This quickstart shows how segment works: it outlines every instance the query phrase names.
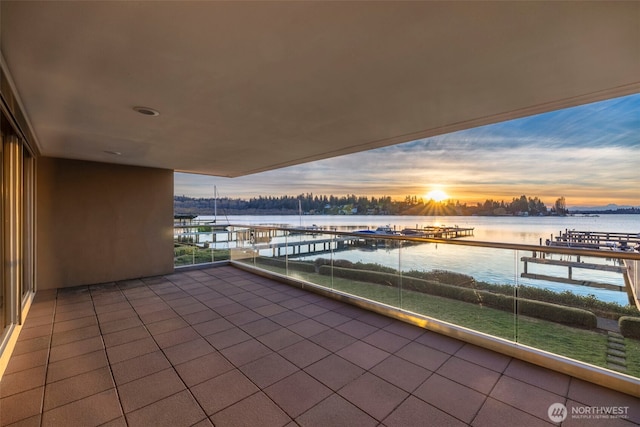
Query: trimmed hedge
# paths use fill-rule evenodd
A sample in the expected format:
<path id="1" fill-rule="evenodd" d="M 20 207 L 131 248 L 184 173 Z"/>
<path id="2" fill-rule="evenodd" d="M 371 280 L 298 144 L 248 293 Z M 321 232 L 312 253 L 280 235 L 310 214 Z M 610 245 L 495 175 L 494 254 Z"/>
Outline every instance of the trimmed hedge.
<path id="1" fill-rule="evenodd" d="M 621 334 L 625 337 L 628 338 L 640 339 L 640 318 L 636 317 L 623 316 L 619 320 L 619 325 Z"/>
<path id="2" fill-rule="evenodd" d="M 300 271 L 310 273 L 315 273 L 316 270 L 314 264 L 306 262 L 294 261 L 288 261 L 288 262 L 283 259 L 277 258 L 260 257 L 256 259 L 257 263 L 262 265 L 285 269 L 286 269 L 288 264 L 288 270 Z"/>
<path id="3" fill-rule="evenodd" d="M 336 267 L 324 266 L 319 267 L 319 273 L 325 275 L 332 275 L 351 280 L 373 283 L 386 286 L 398 287 L 401 278 L 403 289 L 414 291 L 486 306 L 505 311 L 512 312 L 517 308 L 519 314 L 565 324 L 591 329 L 597 327 L 597 317 L 592 313 L 582 309 L 567 307 L 551 303 L 518 298 L 508 295 L 494 293 L 487 291 L 468 288 L 445 284 L 436 281 L 419 279 L 413 277 L 401 276 L 394 274 Z"/>

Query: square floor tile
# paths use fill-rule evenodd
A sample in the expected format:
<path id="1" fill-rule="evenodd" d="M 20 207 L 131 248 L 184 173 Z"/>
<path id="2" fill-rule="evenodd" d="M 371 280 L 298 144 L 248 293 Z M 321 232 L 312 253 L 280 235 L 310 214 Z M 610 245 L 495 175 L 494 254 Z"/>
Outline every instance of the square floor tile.
<path id="1" fill-rule="evenodd" d="M 370 372 L 384 379 L 394 385 L 408 392 L 412 392 L 430 376 L 432 375 L 432 372 L 422 367 L 405 360 L 394 355 L 392 355 L 372 368 Z"/>
<path id="2" fill-rule="evenodd" d="M 224 349 L 220 351 L 231 363 L 238 367 L 258 359 L 272 352 L 269 348 L 257 341 L 253 340 L 249 340 Z"/>
<path id="3" fill-rule="evenodd" d="M 150 426 L 159 427 L 189 427 L 207 418 L 193 397 L 187 390 L 173 395 L 133 412 L 126 414 L 127 421 L 129 427 L 146 427 Z"/>
<path id="4" fill-rule="evenodd" d="M 313 336 L 308 339 L 332 352 L 338 351 L 356 342 L 356 338 L 334 329 L 330 329 Z"/>
<path id="5" fill-rule="evenodd" d="M 245 365 L 240 368 L 243 373 L 260 388 L 264 388 L 298 371 L 298 368 L 277 353 L 272 353 Z"/>
<path id="6" fill-rule="evenodd" d="M 53 333 L 58 333 L 80 328 L 93 325 L 98 325 L 97 317 L 93 316 L 83 317 L 83 318 L 60 322 L 55 322 L 53 326 Z"/>
<path id="7" fill-rule="evenodd" d="M 107 334 L 112 333 L 143 325 L 142 322 L 139 318 L 129 317 L 131 318 L 122 319 L 100 324 L 101 334 Z"/>
<path id="8" fill-rule="evenodd" d="M 360 376 L 366 371 L 362 368 L 334 354 L 333 354 L 303 369 L 325 385 L 335 391 L 336 391 Z"/>
<path id="9" fill-rule="evenodd" d="M 392 412 L 409 394 L 378 377 L 369 373 L 365 373 L 341 389 L 338 393 L 343 397 L 373 417 L 380 421 Z"/>
<path id="10" fill-rule="evenodd" d="M 379 423 L 375 419 L 340 396 L 333 394 L 304 413 L 295 420 L 297 424 L 303 427 L 351 426 L 365 427 L 372 426 L 377 426 Z"/>
<path id="11" fill-rule="evenodd" d="M 401 336 L 406 338 L 410 340 L 414 340 L 420 336 L 425 333 L 425 330 L 417 326 L 413 325 L 400 321 L 395 321 L 384 328 L 384 330 Z"/>
<path id="12" fill-rule="evenodd" d="M 313 320 L 314 320 L 328 326 L 330 326 L 333 328 L 344 323 L 349 322 L 351 318 L 341 314 L 333 311 L 327 312 L 314 317 Z"/>
<path id="13" fill-rule="evenodd" d="M 312 318 L 320 315 L 325 313 L 329 311 L 328 309 L 315 304 L 310 304 L 294 309 L 294 311 L 305 316 Z"/>
<path id="14" fill-rule="evenodd" d="M 97 324 L 93 324 L 88 326 L 87 326 L 62 332 L 53 333 L 51 340 L 51 347 L 72 343 L 76 341 L 79 341 L 94 337 L 100 336 L 101 332 Z"/>
<path id="15" fill-rule="evenodd" d="M 330 328 L 329 327 L 312 319 L 308 319 L 289 326 L 288 329 L 289 329 L 299 335 L 307 338 L 318 334 Z"/>
<path id="16" fill-rule="evenodd" d="M 265 389 L 264 392 L 282 408 L 293 418 L 301 414 L 312 407 L 331 394 L 333 392 L 321 383 L 303 371 L 298 372 L 280 381 Z"/>
<path id="17" fill-rule="evenodd" d="M 47 369 L 47 383 L 58 381 L 103 367 L 110 365 L 104 350 L 99 350 L 97 351 L 55 362 L 49 363 Z"/>
<path id="18" fill-rule="evenodd" d="M 104 348 L 102 338 L 99 336 L 76 341 L 70 343 L 52 347 L 49 356 L 49 362 L 55 362 L 69 358 L 93 352 Z"/>
<path id="19" fill-rule="evenodd" d="M 334 327 L 338 330 L 356 338 L 361 339 L 379 330 L 379 328 L 360 321 L 355 319 Z"/>
<path id="20" fill-rule="evenodd" d="M 45 383 L 46 365 L 41 365 L 33 368 L 20 371 L 12 374 L 4 375 L 1 380 L 0 387 L 0 398 L 8 397 L 14 394 L 21 393 L 35 388 L 42 387 Z"/>
<path id="21" fill-rule="evenodd" d="M 121 385 L 140 378 L 156 373 L 171 367 L 170 363 L 165 356 L 163 352 L 159 351 L 152 352 L 117 363 L 111 365 L 112 372 L 117 385 Z"/>
<path id="22" fill-rule="evenodd" d="M 547 411 L 550 405 L 557 402 L 561 402 L 564 398 L 548 391 L 538 388 L 506 376 L 502 376 L 490 394 L 491 397 L 502 402 L 522 410 L 532 415 L 541 419 L 547 419 Z"/>
<path id="23" fill-rule="evenodd" d="M 411 395 L 382 422 L 384 426 L 391 427 L 424 426 L 422 425 L 456 427 L 463 427 L 468 425 L 425 402 Z M 510 426 L 521 426 L 516 423 Z"/>
<path id="24" fill-rule="evenodd" d="M 5 398 L 0 399 L 0 408 L 2 408 L 2 417 L 0 420 L 3 425 L 8 425 L 23 420 L 27 419 L 40 414 L 44 391 L 44 387 L 39 387 L 27 391 L 11 395 Z"/>
<path id="25" fill-rule="evenodd" d="M 338 351 L 336 354 L 365 369 L 370 369 L 391 355 L 388 352 L 381 350 L 362 341 L 356 341 L 356 342 Z"/>
<path id="26" fill-rule="evenodd" d="M 473 421 L 473 426 L 478 427 L 511 427 L 515 426 L 522 427 L 528 427 L 551 426 L 558 425 L 550 423 L 548 419 L 544 420 L 533 416 L 516 408 L 491 398 L 489 397 Z"/>
<path id="27" fill-rule="evenodd" d="M 281 328 L 272 332 L 257 337 L 257 340 L 273 350 L 276 351 L 289 346 L 303 340 L 304 338 L 297 334 L 285 328 Z"/>
<path id="28" fill-rule="evenodd" d="M 195 386 L 190 389 L 193 394 L 199 403 L 209 416 L 259 391 L 258 387 L 245 376 L 241 371 L 234 369 Z"/>
<path id="29" fill-rule="evenodd" d="M 111 389 L 55 408 L 42 414 L 42 426 L 99 425 L 120 417 L 122 413 L 121 409 L 115 389 Z"/>
<path id="30" fill-rule="evenodd" d="M 136 326 L 128 329 L 103 335 L 102 337 L 106 347 L 110 347 L 150 337 L 148 330 L 143 326 Z"/>
<path id="31" fill-rule="evenodd" d="M 110 371 L 108 367 L 103 367 L 96 370 L 88 372 L 56 382 L 46 384 L 45 391 L 43 410 L 46 411 L 93 395 L 114 388 L 115 386 Z"/>
<path id="32" fill-rule="evenodd" d="M 191 325 L 194 325 L 219 318 L 220 316 L 212 310 L 206 307 L 205 306 L 206 310 L 204 310 L 182 316 L 184 320 Z"/>
<path id="33" fill-rule="evenodd" d="M 237 326 L 241 326 L 258 320 L 263 319 L 263 316 L 251 310 L 245 310 L 226 317 L 226 321 L 227 320 Z"/>
<path id="34" fill-rule="evenodd" d="M 164 319 L 160 319 L 156 321 L 151 322 L 149 321 L 145 321 L 145 326 L 151 334 L 155 335 L 154 336 L 173 331 L 189 327 L 189 324 L 183 319 L 174 315 Z"/>
<path id="35" fill-rule="evenodd" d="M 427 331 L 415 340 L 417 342 L 424 345 L 434 348 L 438 350 L 449 354 L 453 354 L 457 352 L 464 344 L 463 342 L 453 338 L 444 335 L 429 331 Z"/>
<path id="36" fill-rule="evenodd" d="M 242 325 L 241 329 L 249 334 L 254 337 L 258 337 L 265 334 L 270 333 L 283 327 L 267 318 L 261 318 L 261 319 Z"/>
<path id="37" fill-rule="evenodd" d="M 543 389 L 550 391 L 559 395 L 566 396 L 569 388 L 570 378 L 569 376 L 556 372 L 513 358 L 511 362 L 503 374 Z"/>
<path id="38" fill-rule="evenodd" d="M 456 357 L 451 357 L 435 372 L 440 375 L 464 385 L 484 394 L 488 394 L 492 389 L 500 377 L 500 374 L 487 368 L 480 366 Z"/>
<path id="39" fill-rule="evenodd" d="M 508 365 L 511 359 L 510 357 L 470 344 L 466 344 L 458 350 L 455 354 L 456 357 L 469 361 L 478 365 L 483 366 L 498 372 L 503 372 Z"/>
<path id="40" fill-rule="evenodd" d="M 283 326 L 288 326 L 302 321 L 307 319 L 307 317 L 295 312 L 291 311 L 285 311 L 285 312 L 271 316 L 270 319 L 275 322 Z"/>
<path id="41" fill-rule="evenodd" d="M 412 341 L 408 339 L 384 330 L 378 330 L 373 333 L 362 339 L 362 341 L 377 347 L 388 352 L 392 353 L 397 351 Z"/>
<path id="42" fill-rule="evenodd" d="M 203 336 L 207 336 L 229 329 L 235 327 L 232 323 L 223 318 L 219 318 L 213 320 L 197 324 L 192 327 L 199 333 L 199 334 Z"/>
<path id="43" fill-rule="evenodd" d="M 186 342 L 196 339 L 200 338 L 200 336 L 193 327 L 189 326 L 186 327 L 159 334 L 154 334 L 153 339 L 155 340 L 159 347 L 164 349 L 170 347 Z"/>
<path id="44" fill-rule="evenodd" d="M 136 357 L 159 350 L 159 349 L 155 341 L 151 338 L 147 338 L 135 341 L 113 347 L 107 348 L 107 352 L 110 363 L 116 363 Z"/>
<path id="45" fill-rule="evenodd" d="M 124 384 L 118 387 L 118 391 L 123 408 L 126 413 L 131 412 L 184 390 L 185 386 L 178 375 L 173 369 L 169 368 L 164 370 Z"/>
<path id="46" fill-rule="evenodd" d="M 223 410 L 215 414 L 210 418 L 215 425 L 224 426 L 284 426 L 290 422 L 291 418 L 276 405 L 263 393 L 259 392 L 254 394 Z"/>
<path id="47" fill-rule="evenodd" d="M 220 350 L 224 349 L 251 339 L 253 338 L 241 329 L 237 327 L 232 328 L 216 333 L 206 336 L 205 338 L 215 349 Z"/>
<path id="48" fill-rule="evenodd" d="M 431 348 L 415 342 L 412 342 L 395 353 L 398 356 L 413 363 L 432 371 L 436 370 L 451 356 L 448 354 Z"/>
<path id="49" fill-rule="evenodd" d="M 175 366 L 177 372 L 188 387 L 194 386 L 231 370 L 235 367 L 218 352 L 212 352 L 205 355 Z"/>
<path id="50" fill-rule="evenodd" d="M 301 368 L 305 367 L 329 355 L 331 352 L 308 340 L 304 340 L 296 343 L 279 351 L 279 354 L 296 365 Z"/>
<path id="51" fill-rule="evenodd" d="M 413 394 L 423 400 L 442 411 L 469 424 L 475 417 L 487 397 L 483 394 L 434 373 L 422 385 L 415 390 Z"/>
<path id="52" fill-rule="evenodd" d="M 215 350 L 204 338 L 198 338 L 197 339 L 183 343 L 164 349 L 164 353 L 171 363 L 175 365 L 197 358 L 206 354 L 214 352 Z"/>
<path id="53" fill-rule="evenodd" d="M 172 309 L 168 306 L 148 313 L 139 313 L 139 317 L 145 324 L 149 324 L 160 321 L 179 317 L 179 315 Z"/>

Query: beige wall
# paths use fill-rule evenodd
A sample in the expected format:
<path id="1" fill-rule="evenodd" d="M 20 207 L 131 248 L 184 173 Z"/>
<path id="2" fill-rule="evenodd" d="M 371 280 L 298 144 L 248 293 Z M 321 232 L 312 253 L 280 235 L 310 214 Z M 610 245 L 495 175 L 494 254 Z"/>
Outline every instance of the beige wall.
<path id="1" fill-rule="evenodd" d="M 42 157 L 37 160 L 36 215 L 36 289 L 46 289 L 107 282 L 169 273 L 173 271 L 173 172 L 169 170 Z"/>

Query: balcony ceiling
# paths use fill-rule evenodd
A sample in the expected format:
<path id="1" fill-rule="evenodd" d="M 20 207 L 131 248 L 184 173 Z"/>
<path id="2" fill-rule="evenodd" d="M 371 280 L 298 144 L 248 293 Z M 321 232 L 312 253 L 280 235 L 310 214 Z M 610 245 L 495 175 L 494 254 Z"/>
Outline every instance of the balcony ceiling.
<path id="1" fill-rule="evenodd" d="M 383 146 L 640 91 L 640 2 L 153 2 L 23 2 L 1 0 L 1 51 L 36 137 L 39 153 L 48 156 L 156 167 L 223 176 L 239 176 Z M 134 106 L 148 106 L 161 112 L 156 118 L 133 112 Z"/>

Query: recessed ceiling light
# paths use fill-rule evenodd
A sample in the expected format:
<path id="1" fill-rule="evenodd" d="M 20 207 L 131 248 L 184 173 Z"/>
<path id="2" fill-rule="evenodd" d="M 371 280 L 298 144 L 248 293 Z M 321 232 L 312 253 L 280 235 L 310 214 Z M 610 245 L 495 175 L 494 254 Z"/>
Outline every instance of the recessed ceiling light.
<path id="1" fill-rule="evenodd" d="M 160 113 L 158 111 L 148 107 L 138 106 L 134 107 L 133 106 L 133 110 L 141 114 L 149 116 L 158 116 Z"/>

